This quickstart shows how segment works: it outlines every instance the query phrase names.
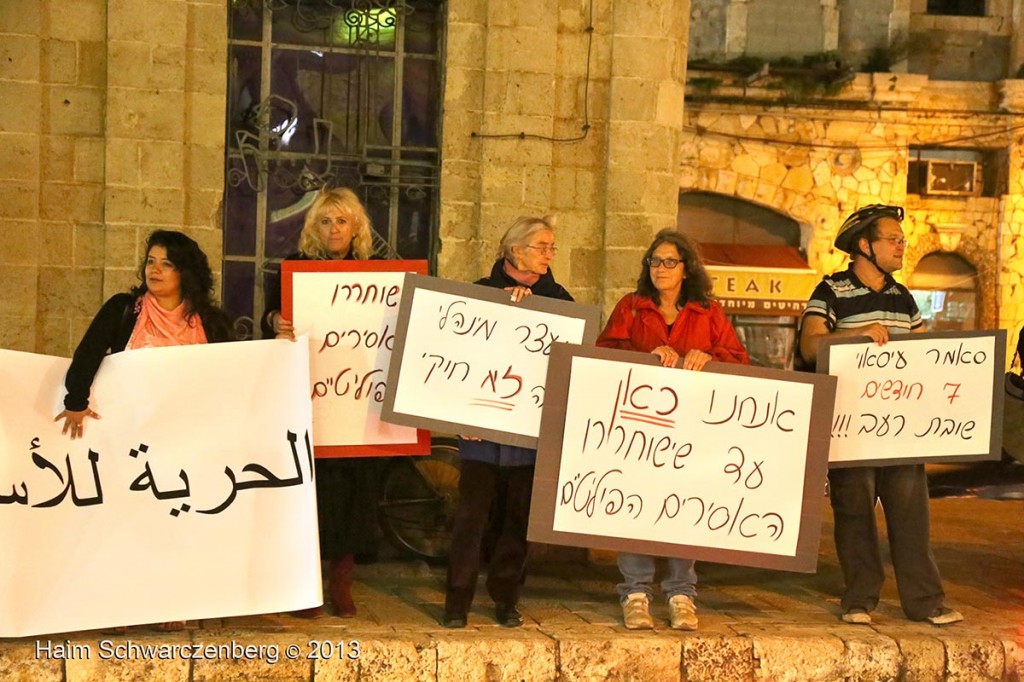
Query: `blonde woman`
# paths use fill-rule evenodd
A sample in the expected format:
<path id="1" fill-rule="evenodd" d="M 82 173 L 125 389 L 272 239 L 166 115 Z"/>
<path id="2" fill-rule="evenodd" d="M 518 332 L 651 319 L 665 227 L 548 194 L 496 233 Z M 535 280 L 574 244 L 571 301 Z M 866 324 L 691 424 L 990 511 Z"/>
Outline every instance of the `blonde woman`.
<path id="1" fill-rule="evenodd" d="M 327 598 L 335 614 L 341 617 L 354 617 L 357 611 L 351 593 L 356 554 L 374 554 L 376 547 L 376 521 L 375 514 L 380 461 L 376 458 L 315 459 L 315 472 L 321 556 L 328 564 Z M 307 213 L 299 241 L 299 251 L 284 260 L 367 260 L 373 256 L 371 224 L 365 208 L 352 190 L 344 187 L 320 191 Z M 267 290 L 265 312 L 261 324 L 264 338 L 285 338 L 295 340 L 293 323 L 281 314 L 281 290 L 279 277 Z M 324 613 L 320 607 L 294 613 L 300 617 L 316 617 Z"/>

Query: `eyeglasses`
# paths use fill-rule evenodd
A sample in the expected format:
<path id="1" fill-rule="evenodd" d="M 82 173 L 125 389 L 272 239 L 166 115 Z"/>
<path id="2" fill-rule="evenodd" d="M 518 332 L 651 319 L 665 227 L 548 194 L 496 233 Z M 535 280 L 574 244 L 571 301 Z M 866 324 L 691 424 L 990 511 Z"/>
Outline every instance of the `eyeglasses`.
<path id="1" fill-rule="evenodd" d="M 544 254 L 553 256 L 556 255 L 557 247 L 553 246 L 547 246 L 541 245 L 537 246 L 529 245 L 525 247 L 527 248 L 539 251 Z"/>
<path id="2" fill-rule="evenodd" d="M 879 237 L 878 240 L 881 241 L 887 241 L 896 246 L 904 246 L 908 243 L 906 239 L 902 237 Z"/>
<path id="3" fill-rule="evenodd" d="M 670 258 L 664 259 L 656 257 L 644 258 L 644 264 L 652 268 L 663 266 L 668 269 L 673 269 L 679 265 L 682 261 L 680 259 Z"/>

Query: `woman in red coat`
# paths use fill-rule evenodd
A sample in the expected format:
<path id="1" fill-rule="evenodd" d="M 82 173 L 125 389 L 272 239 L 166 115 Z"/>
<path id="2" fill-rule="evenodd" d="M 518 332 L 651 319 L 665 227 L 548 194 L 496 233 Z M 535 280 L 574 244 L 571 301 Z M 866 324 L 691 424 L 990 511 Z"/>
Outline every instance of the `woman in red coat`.
<path id="1" fill-rule="evenodd" d="M 665 367 L 674 367 L 679 359 L 681 368 L 700 371 L 710 360 L 748 364 L 749 357 L 719 304 L 711 298 L 711 281 L 693 244 L 674 228 L 659 232 L 645 254 L 636 292 L 627 295 L 618 302 L 597 342 L 598 346 L 653 353 Z M 657 557 L 619 552 L 618 565 L 624 581 L 616 586 L 622 606 L 625 626 L 629 629 L 648 629 L 654 627 L 649 610 Z M 669 575 L 660 584 L 669 604 L 671 626 L 676 629 L 695 630 L 698 622 L 693 600 L 696 595 L 696 574 L 693 559 L 668 558 Z"/>

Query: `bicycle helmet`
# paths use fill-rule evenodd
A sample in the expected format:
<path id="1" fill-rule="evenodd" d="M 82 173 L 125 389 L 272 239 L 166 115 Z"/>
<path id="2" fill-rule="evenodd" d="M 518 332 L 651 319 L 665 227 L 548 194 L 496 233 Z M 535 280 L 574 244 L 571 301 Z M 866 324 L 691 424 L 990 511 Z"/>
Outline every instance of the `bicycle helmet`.
<path id="1" fill-rule="evenodd" d="M 895 206 L 879 204 L 873 204 L 859 209 L 851 214 L 840 227 L 834 242 L 836 248 L 849 254 L 860 253 L 856 246 L 857 241 L 864 230 L 870 227 L 883 217 L 891 217 L 902 223 L 904 216 L 904 209 L 899 206 Z"/>

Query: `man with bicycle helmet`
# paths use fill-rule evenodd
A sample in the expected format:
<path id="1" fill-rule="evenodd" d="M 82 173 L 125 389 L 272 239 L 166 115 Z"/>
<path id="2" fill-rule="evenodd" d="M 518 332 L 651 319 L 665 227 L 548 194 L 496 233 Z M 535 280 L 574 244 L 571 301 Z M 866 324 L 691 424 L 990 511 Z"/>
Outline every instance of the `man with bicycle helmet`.
<path id="1" fill-rule="evenodd" d="M 884 577 L 875 518 L 875 502 L 880 500 L 885 512 L 891 554 L 901 606 L 908 619 L 942 625 L 962 621 L 962 615 L 944 605 L 944 592 L 929 541 L 928 488 L 924 464 L 906 464 L 887 466 L 864 466 L 829 470 L 829 492 L 834 514 L 834 539 L 845 583 L 841 606 L 844 623 L 871 624 L 871 612 L 877 605 Z M 801 320 L 798 350 L 805 361 L 814 365 L 819 340 L 826 337 L 866 337 L 883 346 L 892 335 L 924 331 L 920 312 L 908 289 L 895 281 L 891 275 L 902 267 L 906 241 L 901 224 L 905 214 L 902 207 L 875 204 L 854 211 L 841 226 L 834 241 L 835 247 L 851 255 L 849 269 L 824 277 L 812 294 Z"/>

